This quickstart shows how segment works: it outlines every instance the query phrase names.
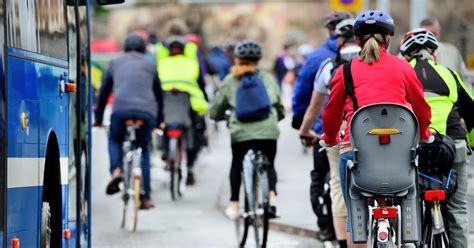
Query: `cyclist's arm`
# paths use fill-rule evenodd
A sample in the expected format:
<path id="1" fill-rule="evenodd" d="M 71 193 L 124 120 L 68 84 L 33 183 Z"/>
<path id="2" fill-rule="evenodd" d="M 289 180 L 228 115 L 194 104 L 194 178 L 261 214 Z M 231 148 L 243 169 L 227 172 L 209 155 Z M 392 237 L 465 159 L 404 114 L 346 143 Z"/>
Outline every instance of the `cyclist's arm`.
<path id="1" fill-rule="evenodd" d="M 429 128 L 431 116 L 431 109 L 424 97 L 423 87 L 421 83 L 418 79 L 414 70 L 407 70 L 406 100 L 410 103 L 415 114 L 418 120 L 419 127 L 420 133 L 420 140 L 424 141 L 429 139 L 431 135 Z"/>
<path id="2" fill-rule="evenodd" d="M 225 111 L 230 108 L 230 107 L 227 96 L 228 87 L 226 86 L 228 85 L 230 76 L 229 75 L 224 79 L 223 83 L 218 89 L 209 112 L 210 114 L 210 118 L 217 121 L 224 120 L 225 120 Z"/>
<path id="3" fill-rule="evenodd" d="M 157 125 L 161 124 L 162 123 L 164 119 L 163 112 L 164 105 L 163 100 L 163 92 L 161 87 L 161 83 L 157 74 L 158 73 L 155 73 L 153 86 L 153 90 L 158 107 L 157 120 Z"/>
<path id="4" fill-rule="evenodd" d="M 458 99 L 459 111 L 461 118 L 463 118 L 466 125 L 467 131 L 470 132 L 470 130 L 474 128 L 474 100 L 472 95 L 460 76 L 455 72 L 454 72 L 457 78 L 460 85 L 460 87 L 458 87 Z"/>
<path id="5" fill-rule="evenodd" d="M 112 61 L 107 71 L 103 81 L 101 85 L 98 102 L 97 108 L 95 114 L 95 122 L 100 125 L 103 121 L 103 116 L 106 105 L 113 88 L 113 61 Z"/>
<path id="6" fill-rule="evenodd" d="M 329 145 L 336 145 L 339 141 L 339 135 L 340 127 L 342 123 L 346 96 L 344 86 L 344 82 L 342 68 L 341 66 L 337 71 L 333 79 L 331 80 L 330 87 L 331 94 L 329 95 L 329 99 L 328 103 L 324 109 L 322 116 L 323 124 L 323 132 L 324 134 L 322 138 L 325 143 Z"/>
<path id="7" fill-rule="evenodd" d="M 326 97 L 327 96 L 314 90 L 312 96 L 310 104 L 307 110 L 306 110 L 302 124 L 300 128 L 300 134 L 309 132 L 312 128 L 320 113 L 324 103 Z"/>

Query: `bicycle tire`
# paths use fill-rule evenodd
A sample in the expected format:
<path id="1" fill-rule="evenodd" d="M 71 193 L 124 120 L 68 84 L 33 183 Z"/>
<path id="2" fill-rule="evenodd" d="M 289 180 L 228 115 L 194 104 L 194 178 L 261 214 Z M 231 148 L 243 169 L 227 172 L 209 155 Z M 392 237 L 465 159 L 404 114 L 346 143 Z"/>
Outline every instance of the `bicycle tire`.
<path id="1" fill-rule="evenodd" d="M 269 200 L 269 188 L 268 175 L 266 171 L 261 171 L 259 174 L 260 181 L 260 185 L 262 196 L 262 205 L 263 209 L 262 222 L 263 222 L 262 229 L 263 227 L 262 234 L 262 239 L 261 248 L 265 248 L 267 243 L 268 238 L 269 226 L 269 207 L 270 209 Z"/>
<path id="2" fill-rule="evenodd" d="M 236 232 L 239 245 L 239 247 L 243 247 L 245 246 L 248 235 L 249 228 L 251 224 L 251 221 L 250 216 L 246 215 L 248 216 L 242 216 L 235 221 L 236 227 Z M 247 213 L 249 212 L 249 205 L 246 197 L 245 196 L 244 205 L 244 212 Z"/>
<path id="3" fill-rule="evenodd" d="M 140 206 L 140 202 L 141 184 L 141 179 L 139 178 L 134 178 L 133 181 L 133 193 L 134 191 L 133 200 L 133 223 L 131 229 L 132 232 L 135 232 L 137 228 L 138 220 L 138 211 Z"/>
<path id="4" fill-rule="evenodd" d="M 170 166 L 170 187 L 171 197 L 173 201 L 178 200 L 178 198 L 182 197 L 181 185 L 182 177 L 181 167 L 182 155 L 181 141 L 178 139 L 170 139 L 170 146 L 169 153 L 173 152 L 175 154 L 170 154 L 170 158 L 169 162 Z"/>

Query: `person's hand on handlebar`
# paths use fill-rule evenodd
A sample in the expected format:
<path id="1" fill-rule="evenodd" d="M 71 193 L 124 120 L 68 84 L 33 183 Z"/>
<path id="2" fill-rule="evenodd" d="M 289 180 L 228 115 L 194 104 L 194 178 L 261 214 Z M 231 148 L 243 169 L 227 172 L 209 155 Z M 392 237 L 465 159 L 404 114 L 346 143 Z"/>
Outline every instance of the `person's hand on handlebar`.
<path id="1" fill-rule="evenodd" d="M 313 130 L 309 130 L 308 132 L 300 132 L 299 134 L 302 144 L 307 147 L 313 146 L 317 141 L 318 143 L 319 137 Z"/>

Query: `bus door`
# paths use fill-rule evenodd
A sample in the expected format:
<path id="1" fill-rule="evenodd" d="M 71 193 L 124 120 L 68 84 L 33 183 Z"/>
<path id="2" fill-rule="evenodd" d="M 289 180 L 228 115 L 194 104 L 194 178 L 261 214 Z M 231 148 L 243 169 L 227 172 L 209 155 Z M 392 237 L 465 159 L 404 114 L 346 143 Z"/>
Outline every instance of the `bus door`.
<path id="1" fill-rule="evenodd" d="M 80 247 L 90 246 L 90 157 L 90 116 L 91 112 L 90 89 L 90 75 L 89 68 L 90 64 L 89 49 L 89 31 L 87 2 L 83 3 L 72 1 L 68 1 L 67 12 L 68 20 L 69 48 L 69 83 L 75 85 L 76 91 L 69 99 L 69 163 L 70 174 L 69 181 L 69 203 L 68 220 L 72 233 L 69 245 Z"/>

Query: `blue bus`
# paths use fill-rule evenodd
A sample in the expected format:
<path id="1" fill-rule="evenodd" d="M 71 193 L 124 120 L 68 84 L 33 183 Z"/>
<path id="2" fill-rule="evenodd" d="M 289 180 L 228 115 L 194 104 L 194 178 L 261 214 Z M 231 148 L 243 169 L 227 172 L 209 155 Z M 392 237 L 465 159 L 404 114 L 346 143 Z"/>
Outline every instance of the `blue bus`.
<path id="1" fill-rule="evenodd" d="M 90 247 L 91 222 L 90 218 L 91 116 L 91 97 L 89 36 L 90 32 L 89 15 L 89 0 L 0 0 L 0 61 L 0 247 Z M 111 4 L 123 2 L 125 0 L 98 0 L 99 4 Z"/>

